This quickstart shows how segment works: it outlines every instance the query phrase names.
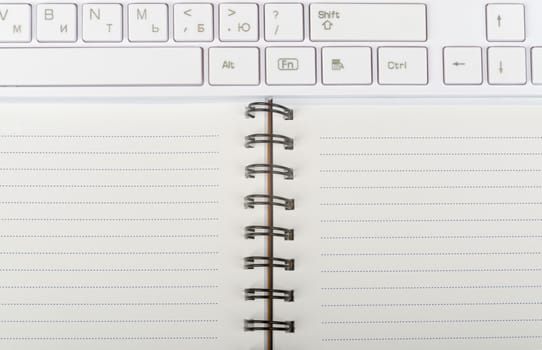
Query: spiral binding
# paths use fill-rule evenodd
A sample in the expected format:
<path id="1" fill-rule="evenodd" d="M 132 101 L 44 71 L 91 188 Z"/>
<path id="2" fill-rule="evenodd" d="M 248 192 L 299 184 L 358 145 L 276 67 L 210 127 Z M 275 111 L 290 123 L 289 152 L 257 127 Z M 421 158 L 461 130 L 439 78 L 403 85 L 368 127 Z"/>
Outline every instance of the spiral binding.
<path id="1" fill-rule="evenodd" d="M 255 239 L 259 237 L 266 237 L 268 244 L 268 256 L 249 256 L 244 258 L 244 269 L 266 268 L 270 281 L 267 288 L 245 288 L 245 299 L 250 301 L 263 300 L 267 301 L 268 313 L 267 320 L 261 319 L 245 319 L 244 330 L 249 331 L 266 331 L 268 335 L 267 350 L 272 350 L 273 346 L 272 333 L 278 331 L 290 333 L 295 332 L 295 321 L 280 321 L 273 319 L 273 300 L 288 302 L 294 302 L 294 290 L 277 289 L 273 287 L 273 274 L 269 274 L 273 269 L 282 269 L 286 271 L 295 271 L 295 259 L 287 259 L 273 256 L 272 241 L 276 238 L 281 238 L 287 241 L 294 241 L 294 229 L 277 226 L 273 225 L 273 219 L 269 220 L 267 225 L 253 225 L 245 227 L 244 234 L 246 239 Z M 245 148 L 254 148 L 259 145 L 266 145 L 268 150 L 268 162 L 250 164 L 245 167 L 245 177 L 254 178 L 264 174 L 268 180 L 268 193 L 262 194 L 250 194 L 244 197 L 244 207 L 251 210 L 257 206 L 266 206 L 268 210 L 268 216 L 272 217 L 272 207 L 281 207 L 287 210 L 295 210 L 295 199 L 274 195 L 273 190 L 272 180 L 275 175 L 280 176 L 286 180 L 293 180 L 294 172 L 292 168 L 280 165 L 273 164 L 272 148 L 276 145 L 281 145 L 287 150 L 294 150 L 294 140 L 284 135 L 273 133 L 272 120 L 274 115 L 280 115 L 286 120 L 293 120 L 293 111 L 287 107 L 274 103 L 270 100 L 266 102 L 255 102 L 248 105 L 245 115 L 250 118 L 256 118 L 258 114 L 266 113 L 268 120 L 268 132 L 249 135 L 245 137 Z"/>

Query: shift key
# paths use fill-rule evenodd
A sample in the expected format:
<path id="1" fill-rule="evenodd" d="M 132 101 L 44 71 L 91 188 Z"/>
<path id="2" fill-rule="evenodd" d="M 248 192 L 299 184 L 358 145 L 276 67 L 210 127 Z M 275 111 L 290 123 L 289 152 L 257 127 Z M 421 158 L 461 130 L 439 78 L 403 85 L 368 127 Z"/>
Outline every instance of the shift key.
<path id="1" fill-rule="evenodd" d="M 312 41 L 371 41 L 422 42 L 427 40 L 427 12 L 425 4 L 389 4 L 383 3 L 379 4 L 333 3 L 319 3 L 310 5 L 310 35 Z"/>

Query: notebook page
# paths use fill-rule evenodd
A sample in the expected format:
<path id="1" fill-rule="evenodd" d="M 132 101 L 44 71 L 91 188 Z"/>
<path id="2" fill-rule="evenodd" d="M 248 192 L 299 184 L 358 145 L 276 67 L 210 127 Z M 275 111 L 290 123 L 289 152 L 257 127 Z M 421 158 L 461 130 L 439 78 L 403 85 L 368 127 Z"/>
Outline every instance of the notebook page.
<path id="1" fill-rule="evenodd" d="M 250 158 L 243 146 L 243 138 L 251 128 L 244 117 L 244 106 L 239 104 L 207 105 L 3 105 L 0 119 L 0 348 L 8 350 L 23 349 L 217 349 L 246 349 L 262 343 L 261 334 L 243 333 L 243 319 L 252 316 L 255 306 L 243 300 L 243 288 L 259 282 L 257 275 L 246 274 L 242 267 L 242 258 L 257 248 L 243 238 L 243 226 L 259 222 L 257 215 L 247 216 L 241 198 L 257 184 L 244 178 L 244 167 Z"/>
<path id="2" fill-rule="evenodd" d="M 296 198 L 295 214 L 278 211 L 277 223 L 296 228 L 295 242 L 280 242 L 278 250 L 282 256 L 296 258 L 296 271 L 278 273 L 279 287 L 296 289 L 295 303 L 278 303 L 277 316 L 296 320 L 296 335 L 277 335 L 281 349 L 493 349 L 542 349 L 542 215 L 542 108 L 533 106 L 301 106 L 296 108 L 296 119 L 289 124 L 282 123 L 276 127 L 296 140 L 295 150 L 275 156 L 282 165 L 293 166 L 296 178 L 292 181 L 278 181 L 276 192 Z"/>

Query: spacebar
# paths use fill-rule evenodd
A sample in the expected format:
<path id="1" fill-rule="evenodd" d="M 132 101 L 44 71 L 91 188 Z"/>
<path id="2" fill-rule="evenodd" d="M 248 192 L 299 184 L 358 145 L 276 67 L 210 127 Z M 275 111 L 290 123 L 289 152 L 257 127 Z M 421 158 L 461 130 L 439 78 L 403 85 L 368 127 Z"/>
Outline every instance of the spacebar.
<path id="1" fill-rule="evenodd" d="M 202 49 L 197 47 L 167 48 L 138 48 L 0 48 L 0 86 L 142 86 L 166 86 L 199 85 L 203 83 Z"/>

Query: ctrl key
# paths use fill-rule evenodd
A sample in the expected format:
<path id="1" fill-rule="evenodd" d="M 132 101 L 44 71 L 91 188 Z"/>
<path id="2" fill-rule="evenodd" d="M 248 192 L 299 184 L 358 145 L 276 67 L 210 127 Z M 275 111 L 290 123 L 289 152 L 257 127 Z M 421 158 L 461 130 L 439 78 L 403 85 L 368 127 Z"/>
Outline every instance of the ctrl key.
<path id="1" fill-rule="evenodd" d="M 380 85 L 428 85 L 428 79 L 427 47 L 382 47 L 378 49 L 378 68 L 379 72 L 378 81 Z"/>

